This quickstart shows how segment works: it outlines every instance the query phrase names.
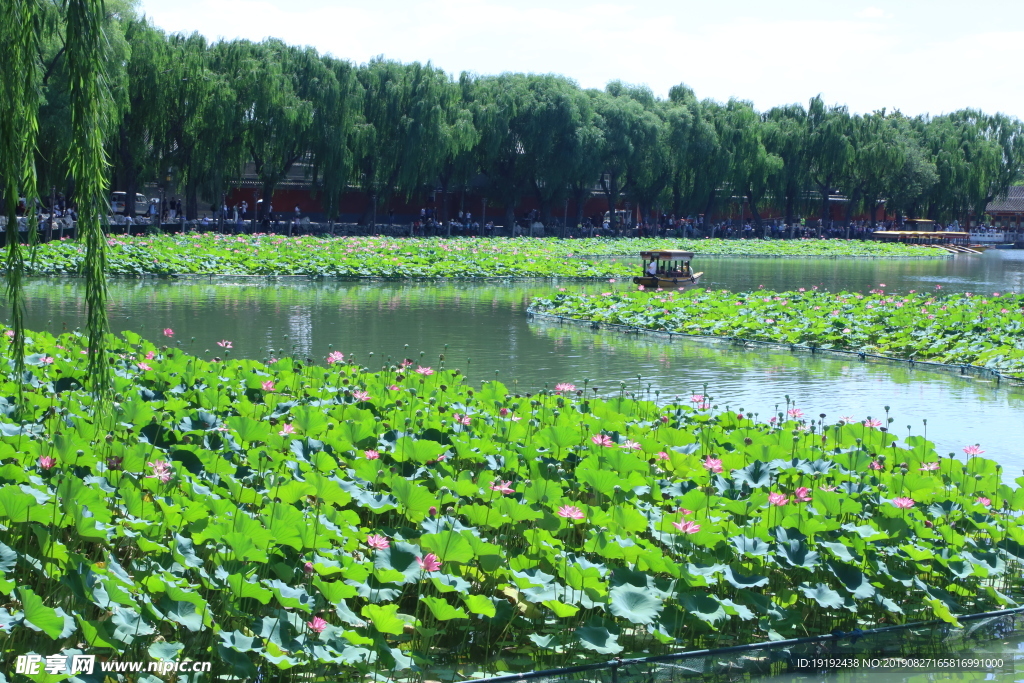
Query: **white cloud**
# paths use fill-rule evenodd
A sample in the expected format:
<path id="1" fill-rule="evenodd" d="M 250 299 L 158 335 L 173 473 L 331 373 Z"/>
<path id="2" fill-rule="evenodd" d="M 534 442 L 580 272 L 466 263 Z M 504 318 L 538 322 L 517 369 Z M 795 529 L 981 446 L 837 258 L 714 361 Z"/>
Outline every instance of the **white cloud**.
<path id="1" fill-rule="evenodd" d="M 856 13 L 856 18 L 867 19 L 875 19 L 888 18 L 890 15 L 880 8 L 874 7 L 868 7 Z"/>

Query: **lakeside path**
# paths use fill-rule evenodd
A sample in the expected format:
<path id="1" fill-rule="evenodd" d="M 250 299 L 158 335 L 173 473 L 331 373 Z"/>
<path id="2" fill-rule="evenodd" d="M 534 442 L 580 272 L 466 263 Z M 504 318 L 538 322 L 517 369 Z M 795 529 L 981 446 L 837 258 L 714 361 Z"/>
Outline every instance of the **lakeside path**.
<path id="1" fill-rule="evenodd" d="M 631 277 L 640 273 L 640 261 L 619 262 L 586 257 L 609 256 L 637 257 L 640 251 L 652 249 L 691 250 L 702 256 L 928 259 L 950 258 L 947 253 L 934 249 L 875 242 L 832 240 L 758 241 L 753 240 L 607 239 L 566 240 L 525 238 L 407 238 L 365 237 L 349 238 L 287 237 L 275 235 L 230 235 L 192 233 L 187 235 L 108 237 L 107 275 L 120 277 L 198 275 L 304 276 L 313 278 L 526 277 Z M 40 245 L 25 263 L 29 275 L 73 275 L 79 273 L 85 254 L 84 244 L 70 239 Z"/>

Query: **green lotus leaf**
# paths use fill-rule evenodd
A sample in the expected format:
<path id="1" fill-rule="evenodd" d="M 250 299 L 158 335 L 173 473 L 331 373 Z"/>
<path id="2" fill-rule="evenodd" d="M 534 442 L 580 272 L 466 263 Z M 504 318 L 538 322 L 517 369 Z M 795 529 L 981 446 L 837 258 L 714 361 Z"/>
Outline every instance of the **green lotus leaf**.
<path id="1" fill-rule="evenodd" d="M 399 605 L 366 605 L 361 609 L 361 614 L 368 619 L 378 631 L 395 635 L 402 635 L 404 627 L 404 621 L 397 616 Z"/>
<path id="2" fill-rule="evenodd" d="M 622 647 L 618 642 L 618 636 L 610 632 L 606 627 L 593 625 L 589 625 L 581 627 L 576 630 L 574 635 L 584 649 L 604 655 L 616 654 L 622 651 Z"/>
<path id="3" fill-rule="evenodd" d="M 710 595 L 698 593 L 681 593 L 678 597 L 680 606 L 688 613 L 692 614 L 702 621 L 713 625 L 728 618 L 726 610 L 721 602 Z"/>
<path id="4" fill-rule="evenodd" d="M 420 599 L 426 604 L 435 618 L 440 621 L 446 621 L 454 619 L 469 619 L 468 615 L 465 610 L 453 606 L 442 598 L 422 596 Z"/>
<path id="5" fill-rule="evenodd" d="M 51 608 L 46 606 L 41 598 L 33 591 L 27 588 L 18 588 L 18 597 L 22 604 L 25 623 L 35 630 L 42 631 L 53 640 L 68 637 L 75 629 L 75 620 L 60 608 Z"/>
<path id="6" fill-rule="evenodd" d="M 837 609 L 843 607 L 845 603 L 841 596 L 822 582 L 815 585 L 804 584 L 799 587 L 804 596 L 817 602 L 821 607 Z"/>
<path id="7" fill-rule="evenodd" d="M 635 624 L 652 624 L 663 607 L 663 602 L 648 591 L 628 584 L 610 588 L 608 600 L 608 609 L 613 615 L 624 618 Z"/>
<path id="8" fill-rule="evenodd" d="M 401 574 L 405 579 L 399 583 L 413 583 L 421 577 L 423 571 L 416 559 L 425 554 L 416 546 L 402 542 L 391 543 L 389 548 L 376 551 L 374 555 L 374 566 L 383 570 L 393 570 Z"/>
<path id="9" fill-rule="evenodd" d="M 435 506 L 437 502 L 434 496 L 424 487 L 414 482 L 399 478 L 392 483 L 391 493 L 400 505 L 404 507 L 411 521 L 418 521 L 425 517 L 430 507 Z"/>
<path id="10" fill-rule="evenodd" d="M 739 554 L 754 557 L 759 557 L 768 555 L 771 547 L 767 542 L 755 537 L 753 538 L 742 535 L 730 537 L 729 539 Z"/>
<path id="11" fill-rule="evenodd" d="M 112 637 L 128 645 L 132 644 L 136 638 L 141 638 L 155 633 L 155 628 L 145 622 L 140 614 L 128 608 L 116 608 L 110 620 L 115 627 Z"/>
<path id="12" fill-rule="evenodd" d="M 425 463 L 436 458 L 443 453 L 448 450 L 446 446 L 427 439 L 413 439 L 407 436 L 403 436 L 396 441 L 392 455 L 393 459 L 398 462 L 408 462 Z"/>
<path id="13" fill-rule="evenodd" d="M 825 563 L 830 570 L 855 599 L 863 599 L 873 597 L 876 592 L 875 587 L 869 583 L 867 576 L 857 567 L 843 563 L 830 560 Z"/>
<path id="14" fill-rule="evenodd" d="M 577 614 L 580 608 L 575 606 L 566 604 L 558 600 L 552 600 L 544 600 L 542 604 L 549 609 L 559 618 L 566 618 L 574 616 Z"/>
<path id="15" fill-rule="evenodd" d="M 459 533 L 452 531 L 448 531 L 438 534 L 426 534 L 419 539 L 422 548 L 437 555 L 442 562 L 471 563 L 476 556 L 471 543 L 463 534 L 468 532 Z"/>
<path id="16" fill-rule="evenodd" d="M 15 523 L 23 523 L 30 521 L 30 509 L 37 505 L 35 497 L 21 491 L 17 487 L 8 485 L 0 489 L 0 518 L 6 518 Z"/>
<path id="17" fill-rule="evenodd" d="M 257 638 L 243 633 L 240 631 L 236 630 L 231 632 L 225 631 L 221 631 L 218 635 L 223 646 L 231 649 L 236 652 L 259 652 L 262 648 Z"/>
<path id="18" fill-rule="evenodd" d="M 819 553 L 811 550 L 805 542 L 795 539 L 777 543 L 777 554 L 783 558 L 791 567 L 813 570 L 819 565 Z"/>
<path id="19" fill-rule="evenodd" d="M 723 570 L 724 578 L 737 589 L 747 588 L 764 586 L 768 584 L 768 577 L 759 575 L 747 575 L 730 566 L 726 566 Z"/>
<path id="20" fill-rule="evenodd" d="M 469 612 L 493 618 L 496 614 L 496 608 L 492 599 L 482 595 L 473 595 L 463 594 L 462 598 Z"/>
<path id="21" fill-rule="evenodd" d="M 255 582 L 248 580 L 240 574 L 234 574 L 227 577 L 226 582 L 235 596 L 239 598 L 252 598 L 265 605 L 268 604 L 273 594 L 270 590 Z"/>
<path id="22" fill-rule="evenodd" d="M 761 461 L 756 460 L 743 468 L 738 470 L 733 473 L 733 478 L 738 482 L 743 483 L 753 488 L 758 488 L 765 487 L 770 485 L 774 471 L 772 466 Z"/>

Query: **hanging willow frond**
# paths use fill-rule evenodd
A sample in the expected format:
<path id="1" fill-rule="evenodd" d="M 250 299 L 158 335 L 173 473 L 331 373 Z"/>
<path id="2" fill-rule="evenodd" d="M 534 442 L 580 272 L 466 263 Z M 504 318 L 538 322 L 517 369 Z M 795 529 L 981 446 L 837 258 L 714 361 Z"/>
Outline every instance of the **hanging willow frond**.
<path id="1" fill-rule="evenodd" d="M 86 254 L 83 266 L 86 283 L 89 382 L 94 393 L 101 396 L 110 393 L 110 371 L 106 355 L 108 326 L 106 307 L 107 294 L 105 277 L 106 259 L 102 219 L 106 214 L 107 160 L 103 142 L 104 117 L 109 110 L 110 94 L 103 80 L 103 24 L 105 13 L 103 0 L 68 0 L 66 53 L 69 76 L 73 143 L 69 155 L 69 169 L 75 180 L 79 237 L 85 240 Z"/>
<path id="2" fill-rule="evenodd" d="M 39 88 L 40 75 L 37 60 L 41 36 L 42 9 L 38 0 L 8 0 L 0 5 L 0 64 L 4 65 L 0 72 L 0 179 L 7 218 L 5 266 L 7 296 L 12 306 L 11 316 L 14 335 L 9 349 L 19 376 L 24 370 L 24 295 L 23 286 L 24 260 L 20 246 L 17 213 L 19 195 L 25 196 L 30 236 L 34 232 L 37 191 L 34 158 L 38 128 Z"/>

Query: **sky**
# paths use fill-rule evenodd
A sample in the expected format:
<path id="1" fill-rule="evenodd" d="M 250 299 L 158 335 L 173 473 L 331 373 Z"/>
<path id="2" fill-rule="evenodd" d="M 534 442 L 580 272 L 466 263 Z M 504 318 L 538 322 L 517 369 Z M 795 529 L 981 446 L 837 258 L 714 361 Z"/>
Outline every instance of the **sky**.
<path id="1" fill-rule="evenodd" d="M 1015 75 L 1024 47 L 1024 3 L 1019 0 L 770 0 L 648 0 L 641 2 L 566 0 L 377 0 L 140 0 L 140 10 L 166 32 L 201 33 L 211 40 L 243 38 L 258 41 L 271 36 L 362 64 L 379 55 L 404 62 L 429 62 L 456 76 L 464 71 L 485 75 L 507 72 L 554 73 L 569 77 L 585 88 L 602 88 L 611 80 L 646 85 L 663 98 L 674 84 L 685 83 L 701 98 L 751 100 L 758 109 L 808 100 L 819 93 L 828 104 L 844 104 L 857 113 L 897 109 L 908 115 L 937 115 L 966 107 L 1024 117 L 1024 87 Z"/>

